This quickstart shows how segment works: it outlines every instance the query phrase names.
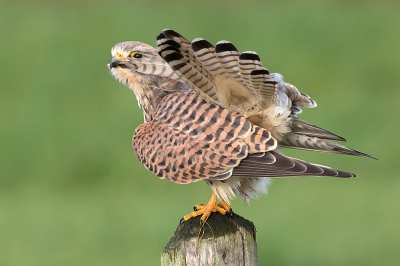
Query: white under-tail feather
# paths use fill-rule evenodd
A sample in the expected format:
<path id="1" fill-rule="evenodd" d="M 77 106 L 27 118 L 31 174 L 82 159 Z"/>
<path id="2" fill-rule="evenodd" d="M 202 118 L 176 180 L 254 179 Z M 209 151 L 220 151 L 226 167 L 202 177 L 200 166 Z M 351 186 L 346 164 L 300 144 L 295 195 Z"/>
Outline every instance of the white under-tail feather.
<path id="1" fill-rule="evenodd" d="M 257 199 L 262 194 L 268 194 L 268 185 L 272 183 L 272 178 L 243 178 L 235 176 L 231 176 L 230 178 L 223 180 L 206 180 L 207 184 L 211 187 L 218 198 L 226 201 L 229 206 L 230 199 L 235 198 L 237 194 L 246 204 L 250 204 L 252 199 Z"/>

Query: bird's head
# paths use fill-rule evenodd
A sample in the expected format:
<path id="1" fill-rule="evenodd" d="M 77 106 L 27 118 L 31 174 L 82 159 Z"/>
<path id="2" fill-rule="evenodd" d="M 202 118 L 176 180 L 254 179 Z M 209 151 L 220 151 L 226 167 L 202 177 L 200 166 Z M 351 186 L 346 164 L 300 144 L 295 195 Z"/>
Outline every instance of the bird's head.
<path id="1" fill-rule="evenodd" d="M 117 43 L 111 50 L 112 58 L 110 64 L 107 65 L 109 68 L 113 76 L 122 83 L 128 86 L 130 81 L 135 82 L 150 78 L 155 74 L 157 68 L 163 68 L 170 69 L 168 65 L 157 53 L 156 49 L 151 46 L 144 43 L 133 41 Z"/>
<path id="2" fill-rule="evenodd" d="M 145 118 L 147 122 L 149 118 L 146 119 L 146 114 L 151 117 L 161 99 L 167 94 L 175 91 L 187 85 L 183 83 L 179 77 L 175 74 L 166 61 L 159 56 L 155 48 L 142 42 L 133 41 L 117 43 L 111 50 L 112 57 L 111 62 L 107 65 L 110 70 L 112 75 L 119 81 L 127 86 L 134 92 L 139 103 L 143 107 L 145 114 Z"/>

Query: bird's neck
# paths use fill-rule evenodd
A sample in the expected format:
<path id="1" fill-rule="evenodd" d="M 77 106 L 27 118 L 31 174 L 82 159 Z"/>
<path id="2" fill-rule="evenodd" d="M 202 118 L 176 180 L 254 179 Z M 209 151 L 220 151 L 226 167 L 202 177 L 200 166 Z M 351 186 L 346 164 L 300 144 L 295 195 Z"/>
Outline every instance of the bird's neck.
<path id="1" fill-rule="evenodd" d="M 129 87 L 135 94 L 139 104 L 143 108 L 144 119 L 146 123 L 154 119 L 154 116 L 157 111 L 157 108 L 163 98 L 168 94 L 174 92 L 181 87 L 176 82 L 169 79 L 168 80 L 164 79 L 156 78 L 149 76 L 150 77 L 140 78 L 135 77 L 128 80 Z"/>

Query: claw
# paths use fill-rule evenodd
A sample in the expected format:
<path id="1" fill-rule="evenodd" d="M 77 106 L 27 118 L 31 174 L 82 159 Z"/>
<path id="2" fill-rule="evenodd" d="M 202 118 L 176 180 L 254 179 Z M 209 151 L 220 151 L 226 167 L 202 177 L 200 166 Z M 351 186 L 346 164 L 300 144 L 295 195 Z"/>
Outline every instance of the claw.
<path id="1" fill-rule="evenodd" d="M 183 220 L 184 222 L 184 217 L 182 217 L 179 222 L 179 224 L 182 224 Z"/>
<path id="2" fill-rule="evenodd" d="M 191 213 L 185 216 L 181 219 L 180 223 L 182 223 L 182 221 L 186 221 L 194 217 L 201 215 L 200 224 L 200 226 L 203 226 L 212 212 L 218 212 L 222 214 L 223 215 L 227 215 L 225 214 L 229 213 L 229 217 L 232 217 L 233 213 L 232 208 L 223 200 L 218 204 L 216 204 L 217 197 L 214 193 L 210 200 L 207 204 L 200 204 L 193 206 L 194 212 Z"/>

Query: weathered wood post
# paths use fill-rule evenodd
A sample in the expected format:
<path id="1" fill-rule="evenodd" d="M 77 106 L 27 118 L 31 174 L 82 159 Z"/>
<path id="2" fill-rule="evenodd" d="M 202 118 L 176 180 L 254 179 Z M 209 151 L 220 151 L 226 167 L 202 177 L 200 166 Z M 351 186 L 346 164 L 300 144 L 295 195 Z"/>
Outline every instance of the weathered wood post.
<path id="1" fill-rule="evenodd" d="M 161 255 L 161 266 L 195 266 L 211 265 L 215 266 L 224 265 L 247 265 L 258 265 L 256 238 L 256 229 L 253 223 L 235 214 L 231 217 L 212 212 L 199 236 L 200 228 L 200 217 L 193 218 L 179 225 Z M 196 252 L 196 244 L 198 240 L 197 255 Z"/>

